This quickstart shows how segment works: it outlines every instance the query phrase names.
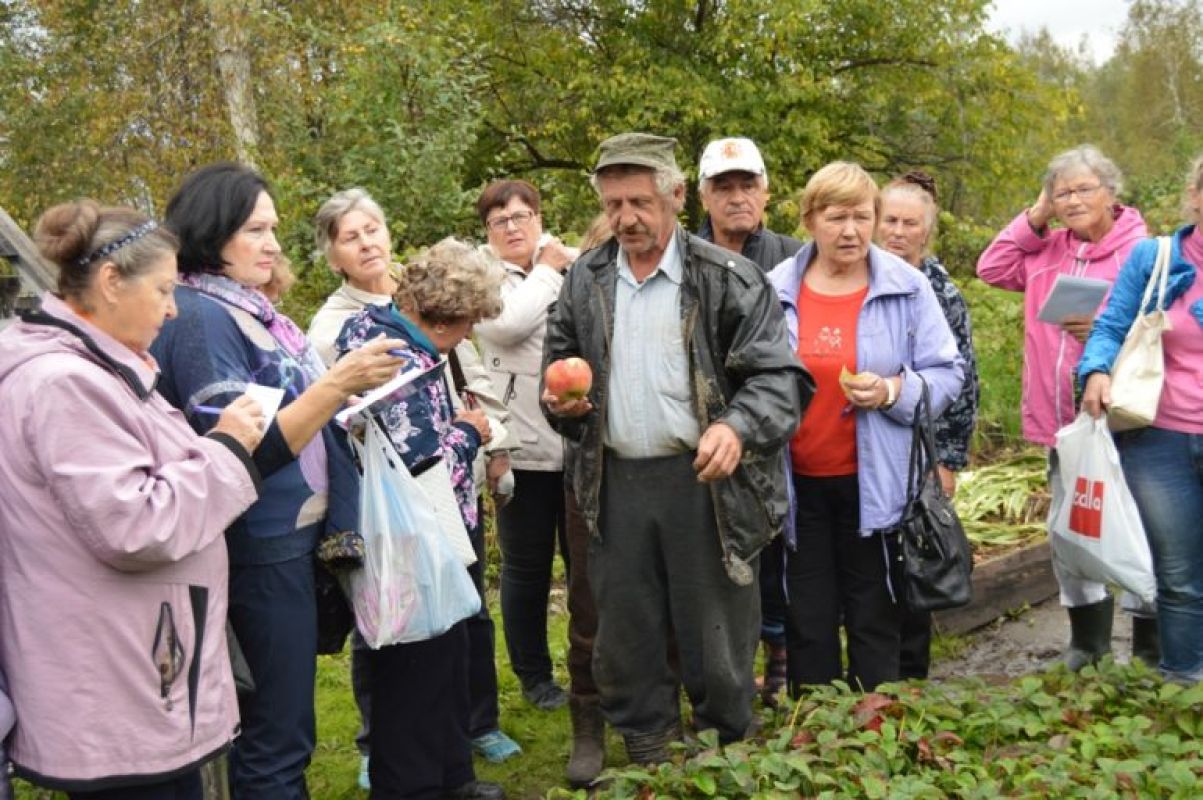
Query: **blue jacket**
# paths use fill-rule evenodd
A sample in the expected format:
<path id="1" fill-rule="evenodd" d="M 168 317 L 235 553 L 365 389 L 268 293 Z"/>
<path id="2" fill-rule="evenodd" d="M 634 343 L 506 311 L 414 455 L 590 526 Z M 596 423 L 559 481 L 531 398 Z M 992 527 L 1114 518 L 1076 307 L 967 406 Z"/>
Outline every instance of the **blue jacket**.
<path id="1" fill-rule="evenodd" d="M 216 418 L 195 409 L 198 404 L 225 407 L 243 392 L 249 382 L 284 388 L 284 407 L 309 387 L 308 379 L 298 363 L 274 343 L 269 334 L 250 315 L 184 285 L 176 288 L 177 318 L 168 320 L 149 350 L 162 369 L 157 389 L 172 405 L 181 410 L 194 430 L 203 435 L 215 424 Z M 301 461 L 294 456 L 274 419 L 252 457 L 264 478 L 260 499 L 229 527 L 226 538 L 231 563 L 238 566 L 279 563 L 312 552 L 318 539 L 325 534 L 358 529 L 359 481 L 343 433 L 332 422 L 321 429 L 327 464 L 321 465 L 327 484 L 322 513 L 314 513 L 314 492 Z"/>
<path id="2" fill-rule="evenodd" d="M 1122 266 L 1105 309 L 1095 321 L 1078 366 L 1078 378 L 1083 385 L 1090 374 L 1096 372 L 1109 373 L 1130 328 L 1137 315 L 1158 251 L 1157 238 L 1143 240 L 1135 246 Z M 1182 243 L 1194 230 L 1195 225 L 1187 225 L 1177 230 L 1172 237 L 1170 272 L 1166 290 L 1165 309 L 1191 288 L 1196 278 L 1197 268 L 1183 258 Z M 1203 300 L 1192 305 L 1191 313 L 1203 326 Z M 1156 288 L 1153 297 L 1143 314 L 1152 311 L 1156 301 Z"/>
<path id="3" fill-rule="evenodd" d="M 860 528 L 862 536 L 897 525 L 906 499 L 906 480 L 912 435 L 911 424 L 921 393 L 920 374 L 929 386 L 933 417 L 938 417 L 958 395 L 963 384 L 964 362 L 930 283 L 922 273 L 888 252 L 871 244 L 869 255 L 869 287 L 857 323 L 857 371 L 870 371 L 883 376 L 903 375 L 902 389 L 894 406 L 887 411 L 857 411 L 856 430 L 860 508 Z M 808 243 L 793 257 L 778 264 L 768 275 L 784 309 L 792 349 L 797 350 L 798 326 L 797 298 L 803 275 L 815 253 L 814 243 Z"/>

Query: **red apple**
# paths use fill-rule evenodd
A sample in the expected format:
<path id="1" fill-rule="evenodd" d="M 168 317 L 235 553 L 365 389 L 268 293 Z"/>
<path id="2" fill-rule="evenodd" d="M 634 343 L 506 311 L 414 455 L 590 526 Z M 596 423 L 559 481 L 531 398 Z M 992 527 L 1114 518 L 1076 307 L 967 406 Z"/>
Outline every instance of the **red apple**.
<path id="1" fill-rule="evenodd" d="M 545 385 L 547 390 L 557 397 L 561 403 L 570 402 L 585 397 L 592 385 L 592 370 L 586 361 L 577 356 L 558 360 L 550 364 L 545 373 Z"/>

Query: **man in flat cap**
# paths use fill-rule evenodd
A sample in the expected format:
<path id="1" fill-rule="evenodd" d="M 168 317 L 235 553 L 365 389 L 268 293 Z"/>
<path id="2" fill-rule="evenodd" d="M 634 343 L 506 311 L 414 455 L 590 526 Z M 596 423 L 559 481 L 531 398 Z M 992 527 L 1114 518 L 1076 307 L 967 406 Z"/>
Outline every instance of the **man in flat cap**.
<path id="1" fill-rule="evenodd" d="M 699 164 L 699 195 L 707 215 L 699 231 L 699 236 L 728 250 L 739 253 L 761 267 L 766 273 L 782 261 L 794 255 L 801 247 L 800 240 L 768 230 L 763 223 L 764 211 L 769 198 L 767 170 L 759 150 L 752 140 L 745 138 L 722 138 L 711 141 L 703 151 Z"/>
<path id="2" fill-rule="evenodd" d="M 684 202 L 685 180 L 674 159 L 675 139 L 630 132 L 604 141 L 592 180 L 615 238 L 578 259 L 549 315 L 544 362 L 578 355 L 591 364 L 595 378 L 587 399 L 563 402 L 547 391 L 543 396 L 548 419 L 578 444 L 572 487 L 593 538 L 587 565 L 599 616 L 592 668 L 606 718 L 623 736 L 631 761 L 649 764 L 669 758 L 668 744 L 680 737 L 679 683 L 691 698 L 696 729 L 715 729 L 725 743 L 744 737 L 752 719 L 753 663 L 759 627 L 758 552 L 780 531 L 787 512 L 784 452 L 813 386 L 791 349 L 777 298 L 758 266 L 686 232 L 676 218 Z M 670 637 L 675 637 L 680 667 L 674 672 L 668 658 Z"/>
<path id="3" fill-rule="evenodd" d="M 699 194 L 706 216 L 698 233 L 700 237 L 753 261 L 766 273 L 782 261 L 795 255 L 802 244 L 795 238 L 769 230 L 762 222 L 769 197 L 767 169 L 758 147 L 748 138 L 728 137 L 713 140 L 704 148 L 699 164 Z M 787 611 L 783 577 L 785 537 L 777 537 L 766 547 L 760 559 L 761 622 L 760 634 L 765 650 L 762 696 L 767 704 L 774 704 L 777 694 L 785 687 L 787 662 L 785 631 Z"/>

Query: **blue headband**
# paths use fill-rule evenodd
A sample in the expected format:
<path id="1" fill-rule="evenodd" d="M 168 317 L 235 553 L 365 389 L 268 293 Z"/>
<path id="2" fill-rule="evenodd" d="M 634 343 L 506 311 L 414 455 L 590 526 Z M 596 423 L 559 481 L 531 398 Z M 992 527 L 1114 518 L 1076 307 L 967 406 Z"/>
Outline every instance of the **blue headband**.
<path id="1" fill-rule="evenodd" d="M 133 229 L 125 235 L 99 248 L 90 254 L 77 260 L 77 266 L 86 267 L 96 259 L 106 257 L 123 247 L 142 238 L 159 227 L 154 220 L 149 220 Z"/>

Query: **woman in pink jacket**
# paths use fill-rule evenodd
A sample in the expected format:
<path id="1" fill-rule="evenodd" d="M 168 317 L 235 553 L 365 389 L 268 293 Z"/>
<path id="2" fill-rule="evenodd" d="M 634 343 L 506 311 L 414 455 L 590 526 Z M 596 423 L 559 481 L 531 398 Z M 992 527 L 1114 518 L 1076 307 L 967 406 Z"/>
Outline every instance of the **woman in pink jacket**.
<path id="1" fill-rule="evenodd" d="M 983 281 L 1000 288 L 1024 293 L 1025 323 L 1022 413 L 1023 436 L 1029 441 L 1049 448 L 1050 475 L 1056 475 L 1055 432 L 1076 417 L 1075 373 L 1085 340 L 1089 336 L 1094 316 L 1067 316 L 1056 325 L 1036 318 L 1059 276 L 1070 275 L 1114 281 L 1130 250 L 1148 233 L 1138 210 L 1117 204 L 1122 178 L 1119 169 L 1095 147 L 1086 145 L 1061 153 L 1050 162 L 1037 203 L 1017 216 L 992 242 L 979 259 L 976 272 Z M 1071 669 L 1077 670 L 1109 652 L 1114 605 L 1105 585 L 1062 574 L 1054 562 L 1062 604 L 1068 608 L 1072 638 L 1064 660 Z M 1134 650 L 1147 660 L 1157 641 L 1155 616 L 1148 613 L 1134 618 Z M 1064 227 L 1049 230 L 1051 221 L 1059 221 Z"/>
<path id="2" fill-rule="evenodd" d="M 201 798 L 200 766 L 227 749 L 238 730 L 238 714 L 224 631 L 227 602 L 227 558 L 223 532 L 257 497 L 259 475 L 249 457 L 261 438 L 262 414 L 255 401 L 242 397 L 225 410 L 209 436 L 199 437 L 156 390 L 158 367 L 146 351 L 166 319 L 175 315 L 176 238 L 138 212 L 84 201 L 53 207 L 39 221 L 36 237 L 43 254 L 60 268 L 58 293 L 45 295 L 42 308 L 0 333 L 0 498 L 0 665 L 17 718 L 8 749 L 17 775 L 77 799 L 188 800 Z"/>

